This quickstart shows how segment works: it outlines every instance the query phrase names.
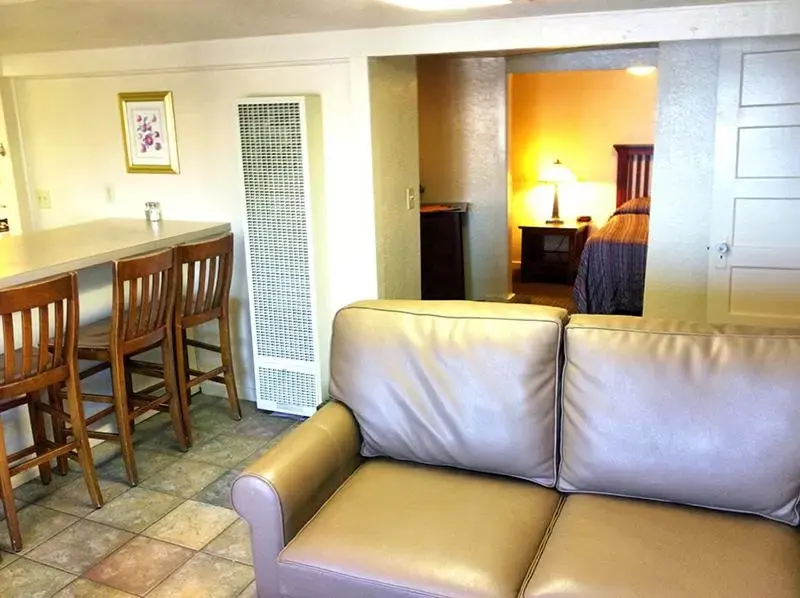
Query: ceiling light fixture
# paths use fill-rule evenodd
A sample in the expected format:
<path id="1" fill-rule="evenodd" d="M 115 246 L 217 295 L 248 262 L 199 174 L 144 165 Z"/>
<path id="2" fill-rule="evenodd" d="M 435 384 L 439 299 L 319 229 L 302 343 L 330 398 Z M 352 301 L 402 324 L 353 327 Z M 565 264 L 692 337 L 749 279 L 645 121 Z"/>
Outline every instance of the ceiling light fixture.
<path id="1" fill-rule="evenodd" d="M 655 66 L 647 65 L 641 65 L 637 66 L 632 66 L 627 68 L 626 70 L 629 74 L 640 77 L 652 75 L 657 70 Z"/>
<path id="2" fill-rule="evenodd" d="M 463 10 L 512 4 L 512 0 L 382 0 L 385 2 L 411 10 L 424 11 L 448 11 Z"/>

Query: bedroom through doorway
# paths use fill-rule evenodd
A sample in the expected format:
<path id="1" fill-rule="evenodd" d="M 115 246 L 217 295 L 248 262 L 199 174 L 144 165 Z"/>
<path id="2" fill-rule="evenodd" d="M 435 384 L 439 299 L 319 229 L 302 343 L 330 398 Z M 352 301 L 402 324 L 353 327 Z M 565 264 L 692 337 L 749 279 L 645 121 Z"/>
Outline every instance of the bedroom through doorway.
<path id="1" fill-rule="evenodd" d="M 571 313 L 604 313 L 642 315 L 649 224 L 649 209 L 657 102 L 656 48 L 622 48 L 602 51 L 585 50 L 510 57 L 508 61 L 508 157 L 509 179 L 508 203 L 512 284 L 514 302 L 543 304 L 566 308 Z"/>

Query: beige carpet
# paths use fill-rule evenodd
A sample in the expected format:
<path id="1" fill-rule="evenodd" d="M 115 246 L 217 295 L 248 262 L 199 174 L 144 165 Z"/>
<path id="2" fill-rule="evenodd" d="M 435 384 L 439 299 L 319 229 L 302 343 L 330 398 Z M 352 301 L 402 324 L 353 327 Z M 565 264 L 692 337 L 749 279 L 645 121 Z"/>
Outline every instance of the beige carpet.
<path id="1" fill-rule="evenodd" d="M 559 307 L 567 310 L 570 314 L 574 313 L 576 309 L 572 296 L 573 287 L 570 285 L 551 283 L 523 283 L 515 281 L 513 285 L 514 296 L 509 301 L 515 303 L 526 303 Z"/>

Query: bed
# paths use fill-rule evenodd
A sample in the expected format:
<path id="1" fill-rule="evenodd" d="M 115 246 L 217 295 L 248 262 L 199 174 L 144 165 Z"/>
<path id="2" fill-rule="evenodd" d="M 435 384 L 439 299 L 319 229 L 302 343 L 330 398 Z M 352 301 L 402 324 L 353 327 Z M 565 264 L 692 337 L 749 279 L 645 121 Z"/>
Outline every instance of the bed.
<path id="1" fill-rule="evenodd" d="M 577 313 L 637 315 L 642 315 L 649 221 L 653 149 L 653 145 L 614 145 L 618 158 L 616 210 L 608 222 L 589 237 L 582 254 L 573 292 Z"/>

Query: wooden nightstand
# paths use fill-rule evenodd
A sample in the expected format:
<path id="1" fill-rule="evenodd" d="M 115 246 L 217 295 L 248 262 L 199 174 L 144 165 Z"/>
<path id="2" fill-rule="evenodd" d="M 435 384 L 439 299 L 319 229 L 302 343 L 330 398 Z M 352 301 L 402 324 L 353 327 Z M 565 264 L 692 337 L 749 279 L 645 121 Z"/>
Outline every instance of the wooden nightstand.
<path id="1" fill-rule="evenodd" d="M 572 285 L 576 276 L 582 251 L 588 235 L 589 227 L 587 223 L 572 223 L 560 225 L 542 224 L 530 226 L 518 226 L 522 232 L 521 255 L 521 282 L 560 282 Z"/>

